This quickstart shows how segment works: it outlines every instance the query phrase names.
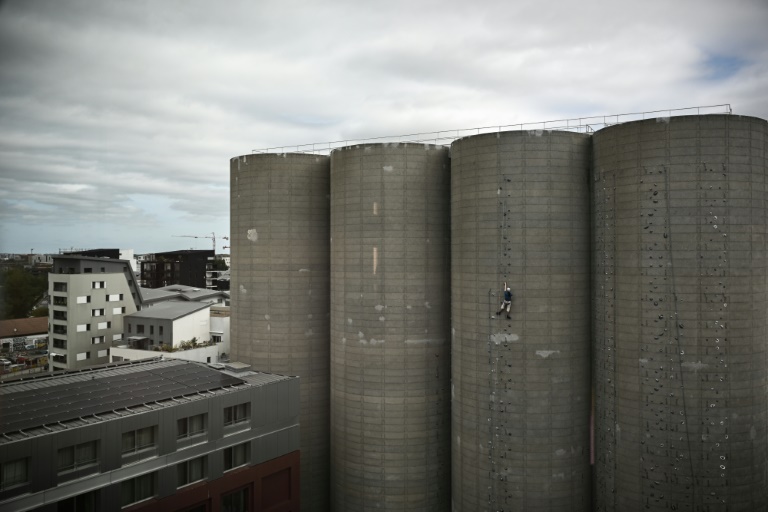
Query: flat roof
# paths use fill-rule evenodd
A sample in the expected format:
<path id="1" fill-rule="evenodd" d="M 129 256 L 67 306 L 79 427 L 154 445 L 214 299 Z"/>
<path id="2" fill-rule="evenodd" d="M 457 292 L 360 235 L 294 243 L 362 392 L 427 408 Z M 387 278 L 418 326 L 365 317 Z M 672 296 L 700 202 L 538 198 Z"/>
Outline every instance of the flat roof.
<path id="1" fill-rule="evenodd" d="M 161 302 L 151 307 L 145 308 L 139 311 L 126 315 L 126 318 L 150 318 L 172 320 L 178 319 L 193 313 L 210 307 L 210 303 L 196 302 L 168 301 L 170 302 Z"/>
<path id="2" fill-rule="evenodd" d="M 155 288 L 157 289 L 141 287 L 142 297 L 147 301 L 152 301 L 172 298 L 181 295 L 177 292 L 168 291 L 162 288 Z"/>
<path id="3" fill-rule="evenodd" d="M 241 386 L 260 385 L 292 378 L 278 375 L 250 373 L 241 377 L 215 369 L 205 364 L 175 359 L 156 359 L 111 365 L 82 371 L 8 382 L 0 384 L 0 404 L 2 408 L 0 419 L 0 433 L 6 442 L 11 439 L 7 435 L 45 427 L 44 433 L 61 429 L 62 423 L 77 420 L 89 423 L 89 419 L 102 421 L 111 417 L 129 415 L 139 411 L 130 408 L 145 409 L 166 400 L 170 406 L 182 402 L 184 398 L 199 398 L 201 393 L 214 393 L 218 390 L 230 390 Z M 34 432 L 25 435 L 40 435 Z"/>
<path id="4" fill-rule="evenodd" d="M 204 299 L 218 297 L 230 297 L 230 291 L 201 288 L 178 284 L 174 284 L 158 288 L 141 288 L 142 296 L 147 302 L 157 302 L 169 300 L 176 298 L 187 301 L 200 301 Z"/>
<path id="5" fill-rule="evenodd" d="M 77 260 L 94 261 L 103 262 L 105 261 L 115 263 L 122 263 L 130 266 L 130 261 L 128 260 L 111 258 L 105 257 L 87 256 L 71 254 L 60 254 L 51 256 L 54 260 L 58 259 L 71 260 Z"/>

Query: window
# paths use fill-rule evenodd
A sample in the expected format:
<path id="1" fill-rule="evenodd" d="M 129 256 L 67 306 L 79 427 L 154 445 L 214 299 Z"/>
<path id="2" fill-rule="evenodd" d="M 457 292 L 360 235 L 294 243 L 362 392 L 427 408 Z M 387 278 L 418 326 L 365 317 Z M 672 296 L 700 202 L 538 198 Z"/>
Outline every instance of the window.
<path id="1" fill-rule="evenodd" d="M 118 333 L 112 335 L 112 339 L 113 341 L 117 341 L 122 339 L 122 334 Z"/>
<path id="2" fill-rule="evenodd" d="M 67 319 L 67 311 L 54 310 L 53 313 L 53 318 L 56 320 L 61 320 L 66 321 Z"/>
<path id="3" fill-rule="evenodd" d="M 221 343 L 222 341 L 222 336 L 220 335 L 212 335 L 212 341 L 215 343 Z"/>
<path id="4" fill-rule="evenodd" d="M 181 439 L 199 435 L 206 432 L 206 414 L 200 414 L 198 415 L 192 416 L 180 419 L 177 422 L 177 438 Z"/>
<path id="5" fill-rule="evenodd" d="M 121 483 L 121 506 L 125 506 L 150 498 L 155 495 L 156 479 L 156 471 L 125 481 Z"/>
<path id="6" fill-rule="evenodd" d="M 112 302 L 116 301 L 123 300 L 123 294 L 107 294 L 106 297 L 106 301 L 108 302 Z"/>
<path id="7" fill-rule="evenodd" d="M 56 292 L 67 292 L 67 283 L 65 282 L 54 282 L 53 285 L 53 291 Z"/>
<path id="8" fill-rule="evenodd" d="M 151 426 L 134 431 L 126 432 L 122 434 L 122 454 L 124 455 L 134 453 L 152 448 L 155 446 L 155 426 Z"/>
<path id="9" fill-rule="evenodd" d="M 77 332 L 81 332 L 90 331 L 90 324 L 78 324 L 77 327 Z"/>
<path id="10" fill-rule="evenodd" d="M 27 483 L 28 479 L 28 475 L 27 458 L 23 458 L 7 462 L 0 465 L 0 490 L 4 490 L 21 484 Z"/>
<path id="11" fill-rule="evenodd" d="M 101 289 L 105 288 L 105 282 L 103 281 L 93 281 L 92 284 L 92 288 L 95 289 Z"/>
<path id="12" fill-rule="evenodd" d="M 88 267 L 86 267 L 83 269 L 83 273 L 92 273 L 92 268 Z"/>
<path id="13" fill-rule="evenodd" d="M 152 325 L 149 326 L 150 330 L 150 335 L 153 335 L 154 333 L 154 326 Z"/>
<path id="14" fill-rule="evenodd" d="M 128 333 L 132 333 L 132 324 L 128 323 Z"/>
<path id="15" fill-rule="evenodd" d="M 67 362 L 67 355 L 65 354 L 53 354 L 53 362 L 56 363 L 66 364 Z"/>
<path id="16" fill-rule="evenodd" d="M 95 336 L 97 337 L 92 337 L 92 344 L 100 344 L 105 343 L 105 336 Z"/>
<path id="17" fill-rule="evenodd" d="M 114 315 L 124 314 L 125 312 L 125 307 L 116 307 L 112 309 L 113 316 Z"/>
<path id="18" fill-rule="evenodd" d="M 98 464 L 98 441 L 93 441 L 71 446 L 58 450 L 58 463 L 57 468 L 59 473 L 83 468 L 89 466 L 94 466 Z"/>
<path id="19" fill-rule="evenodd" d="M 249 462 L 249 447 L 250 443 L 246 442 L 246 443 L 241 444 L 224 449 L 224 470 L 229 470 L 244 465 Z"/>
<path id="20" fill-rule="evenodd" d="M 53 301 L 54 306 L 67 306 L 67 297 L 54 296 Z"/>
<path id="21" fill-rule="evenodd" d="M 78 353 L 76 357 L 77 361 L 81 361 L 90 359 L 90 351 L 86 352 Z"/>
<path id="22" fill-rule="evenodd" d="M 177 486 L 179 487 L 205 479 L 207 475 L 207 456 L 197 458 L 177 464 Z"/>
<path id="23" fill-rule="evenodd" d="M 91 296 L 78 296 L 77 299 L 77 303 L 79 304 L 90 303 L 91 301 Z"/>
<path id="24" fill-rule="evenodd" d="M 104 316 L 104 309 L 102 308 L 100 309 L 92 309 L 92 316 L 95 317 Z"/>
<path id="25" fill-rule="evenodd" d="M 136 333 L 138 334 L 142 334 L 145 332 L 144 325 L 142 324 L 137 324 L 136 329 Z"/>
<path id="26" fill-rule="evenodd" d="M 221 499 L 221 510 L 228 512 L 246 512 L 250 510 L 250 496 L 247 487 L 237 491 L 223 495 Z"/>
<path id="27" fill-rule="evenodd" d="M 104 349 L 106 350 L 99 350 L 98 352 L 98 356 L 96 356 L 100 358 L 104 357 L 108 357 L 109 355 L 109 349 Z"/>
<path id="28" fill-rule="evenodd" d="M 93 491 L 92 491 L 69 498 L 58 502 L 56 510 L 60 512 L 99 512 L 102 508 L 100 502 L 100 495 L 101 491 L 98 489 Z"/>
<path id="29" fill-rule="evenodd" d="M 61 349 L 66 349 L 67 347 L 67 341 L 62 339 L 54 338 L 53 340 L 53 344 L 54 348 Z"/>
<path id="30" fill-rule="evenodd" d="M 67 334 L 67 327 L 66 325 L 62 325 L 54 324 L 53 327 L 53 332 L 56 334 Z"/>
<path id="31" fill-rule="evenodd" d="M 224 408 L 224 425 L 227 426 L 247 421 L 249 418 L 249 403 L 245 403 L 234 406 Z"/>
<path id="32" fill-rule="evenodd" d="M 105 273 L 105 267 L 101 267 L 100 270 L 101 273 Z"/>
<path id="33" fill-rule="evenodd" d="M 106 329 L 111 328 L 111 321 L 106 321 L 108 322 L 99 322 L 97 327 L 99 328 L 97 329 Z"/>
<path id="34" fill-rule="evenodd" d="M 162 336 L 163 334 L 163 326 L 159 326 L 159 335 Z"/>

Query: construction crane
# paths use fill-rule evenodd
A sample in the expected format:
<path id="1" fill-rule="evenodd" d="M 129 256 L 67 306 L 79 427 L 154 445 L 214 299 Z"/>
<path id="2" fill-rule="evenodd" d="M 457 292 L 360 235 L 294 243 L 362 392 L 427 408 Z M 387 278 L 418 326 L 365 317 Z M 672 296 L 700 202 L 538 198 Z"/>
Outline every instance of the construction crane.
<path id="1" fill-rule="evenodd" d="M 215 232 L 212 232 L 210 236 L 204 235 L 173 235 L 174 237 L 178 237 L 201 238 L 207 238 L 212 240 L 212 244 L 214 253 L 215 256 L 216 252 L 216 237 Z M 229 237 L 224 236 L 226 237 L 220 237 L 222 238 L 229 241 Z"/>

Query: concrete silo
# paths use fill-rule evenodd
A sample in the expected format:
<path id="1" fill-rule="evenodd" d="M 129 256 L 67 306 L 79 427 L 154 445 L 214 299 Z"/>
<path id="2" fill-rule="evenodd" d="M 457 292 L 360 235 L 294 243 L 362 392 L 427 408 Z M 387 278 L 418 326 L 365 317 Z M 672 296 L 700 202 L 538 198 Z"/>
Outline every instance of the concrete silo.
<path id="1" fill-rule="evenodd" d="M 356 512 L 364 510 L 445 511 L 450 507 L 450 353 L 449 328 L 450 298 L 449 275 L 449 149 L 425 144 L 370 144 L 337 149 L 331 153 L 331 477 L 333 510 Z"/>
<path id="2" fill-rule="evenodd" d="M 596 398 L 596 511 L 648 510 L 683 511 L 767 510 L 768 504 L 766 354 L 766 151 L 768 144 L 768 122 L 755 118 L 726 115 L 710 115 L 651 119 L 608 127 L 594 134 L 593 217 L 594 362 Z"/>
<path id="3" fill-rule="evenodd" d="M 540 130 L 503 132 L 466 137 L 452 143 L 451 217 L 452 365 L 452 486 L 454 511 L 591 511 L 591 486 L 589 452 L 590 379 L 589 178 L 590 138 L 585 134 Z M 506 281 L 514 293 L 510 320 L 497 314 Z"/>
<path id="4" fill-rule="evenodd" d="M 306 154 L 260 154 L 235 157 L 230 162 L 231 186 L 231 360 L 249 363 L 257 371 L 300 376 L 301 478 L 302 510 L 321 511 L 329 509 L 330 419 L 330 344 L 329 340 L 330 244 L 329 157 Z"/>

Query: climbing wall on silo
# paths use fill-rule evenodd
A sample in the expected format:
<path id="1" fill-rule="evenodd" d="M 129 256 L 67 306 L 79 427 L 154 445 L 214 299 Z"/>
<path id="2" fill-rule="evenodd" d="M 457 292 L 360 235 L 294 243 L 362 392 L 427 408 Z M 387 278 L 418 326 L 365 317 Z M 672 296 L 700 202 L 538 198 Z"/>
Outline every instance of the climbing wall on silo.
<path id="1" fill-rule="evenodd" d="M 329 306 L 330 284 L 329 245 L 330 208 L 330 159 L 326 156 L 287 153 L 248 155 L 233 158 L 230 163 L 231 191 L 230 243 L 231 247 L 231 360 L 249 364 L 257 371 L 300 376 L 301 495 L 302 511 L 329 511 L 330 419 L 330 375 Z"/>
<path id="2" fill-rule="evenodd" d="M 596 399 L 595 442 L 596 510 L 707 511 L 766 510 L 768 501 L 766 359 L 766 156 L 768 123 L 762 119 L 725 115 L 650 119 L 606 128 L 594 134 L 593 206 L 594 376 Z"/>
<path id="3" fill-rule="evenodd" d="M 335 511 L 389 510 L 406 511 L 447 511 L 450 506 L 450 350 L 449 327 L 450 301 L 449 272 L 449 161 L 447 148 L 420 144 L 373 144 L 335 149 L 331 155 L 331 337 L 332 507 Z"/>
<path id="4" fill-rule="evenodd" d="M 452 400 L 452 490 L 454 511 L 591 511 L 589 444 L 590 386 L 589 174 L 590 138 L 584 134 L 544 131 L 519 131 L 479 135 L 456 140 L 452 145 L 451 184 Z M 513 293 L 510 320 L 504 311 L 499 315 L 505 281 Z"/>

